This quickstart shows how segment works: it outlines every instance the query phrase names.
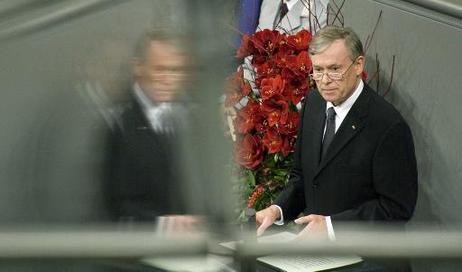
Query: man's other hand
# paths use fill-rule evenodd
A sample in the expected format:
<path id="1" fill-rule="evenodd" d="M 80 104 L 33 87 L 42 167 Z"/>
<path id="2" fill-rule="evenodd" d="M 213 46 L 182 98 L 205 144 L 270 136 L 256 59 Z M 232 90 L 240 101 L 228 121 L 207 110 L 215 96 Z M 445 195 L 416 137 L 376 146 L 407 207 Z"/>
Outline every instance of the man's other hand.
<path id="1" fill-rule="evenodd" d="M 167 235 L 182 234 L 189 234 L 199 232 L 203 228 L 204 224 L 204 220 L 200 216 L 186 215 L 166 215 L 158 217 L 157 226 L 157 231 L 161 234 Z"/>
<path id="2" fill-rule="evenodd" d="M 325 216 L 313 214 L 309 214 L 311 215 L 301 217 L 295 220 L 295 223 L 300 225 L 307 224 L 305 228 L 298 234 L 296 239 L 301 240 L 312 238 L 327 238 L 328 231 L 327 230 L 327 225 L 326 221 Z"/>
<path id="3" fill-rule="evenodd" d="M 278 208 L 274 205 L 272 205 L 267 208 L 257 212 L 256 215 L 257 232 L 257 236 L 261 236 L 267 228 L 273 224 L 279 217 L 280 219 L 280 212 Z"/>

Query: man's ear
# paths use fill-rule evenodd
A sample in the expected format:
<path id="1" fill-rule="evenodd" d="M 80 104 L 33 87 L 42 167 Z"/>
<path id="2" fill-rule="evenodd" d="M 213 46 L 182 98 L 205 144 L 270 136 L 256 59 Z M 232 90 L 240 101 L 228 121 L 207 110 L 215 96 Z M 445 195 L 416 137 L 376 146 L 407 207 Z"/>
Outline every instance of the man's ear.
<path id="1" fill-rule="evenodd" d="M 365 57 L 363 56 L 359 56 L 356 60 L 356 67 L 355 71 L 356 69 L 356 74 L 357 76 L 361 76 L 362 72 L 364 71 L 365 65 Z"/>
<path id="2" fill-rule="evenodd" d="M 133 59 L 132 62 L 132 67 L 134 76 L 137 78 L 141 76 L 142 76 L 142 72 L 143 66 L 142 61 L 139 59 Z"/>

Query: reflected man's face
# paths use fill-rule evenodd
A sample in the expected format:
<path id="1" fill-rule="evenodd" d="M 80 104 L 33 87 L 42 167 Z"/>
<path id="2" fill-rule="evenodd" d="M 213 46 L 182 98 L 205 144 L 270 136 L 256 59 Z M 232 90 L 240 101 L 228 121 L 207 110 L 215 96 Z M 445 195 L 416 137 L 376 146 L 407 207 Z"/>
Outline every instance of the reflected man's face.
<path id="1" fill-rule="evenodd" d="M 152 41 L 147 49 L 144 60 L 141 60 L 135 64 L 135 74 L 137 81 L 142 89 L 151 100 L 156 103 L 167 102 L 171 102 L 177 100 L 184 90 L 183 84 L 185 81 L 187 75 L 188 57 L 176 46 L 168 41 Z"/>

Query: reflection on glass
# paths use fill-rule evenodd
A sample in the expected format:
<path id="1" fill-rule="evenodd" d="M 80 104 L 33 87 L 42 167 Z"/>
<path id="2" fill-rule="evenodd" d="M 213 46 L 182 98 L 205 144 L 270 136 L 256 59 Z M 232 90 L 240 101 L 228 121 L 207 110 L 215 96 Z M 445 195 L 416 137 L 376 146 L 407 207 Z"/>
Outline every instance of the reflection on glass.
<path id="1" fill-rule="evenodd" d="M 185 91 L 191 59 L 183 47 L 187 44 L 182 38 L 161 30 L 155 30 L 144 34 L 138 42 L 133 63 L 133 85 L 128 91 L 127 101 L 116 120 L 117 126 L 112 130 L 108 140 L 107 158 L 108 162 L 105 185 L 108 196 L 108 206 L 113 220 L 123 222 L 150 221 L 157 222 L 159 230 L 171 229 L 184 230 L 192 228 L 198 224 L 198 219 L 185 215 L 186 205 L 182 192 L 184 179 L 180 158 L 181 153 L 179 139 L 181 132 L 185 128 L 189 105 L 186 100 Z"/>

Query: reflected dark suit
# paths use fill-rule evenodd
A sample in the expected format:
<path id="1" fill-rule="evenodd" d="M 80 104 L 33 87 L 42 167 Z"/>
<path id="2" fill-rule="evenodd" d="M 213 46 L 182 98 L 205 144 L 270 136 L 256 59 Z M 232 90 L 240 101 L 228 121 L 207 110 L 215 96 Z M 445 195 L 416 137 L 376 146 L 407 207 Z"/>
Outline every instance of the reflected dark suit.
<path id="1" fill-rule="evenodd" d="M 324 126 L 326 103 L 317 90 L 311 91 L 308 95 L 303 109 L 295 154 L 295 165 L 288 184 L 275 203 L 282 208 L 285 219 L 291 220 L 301 213 L 331 216 L 333 223 L 337 220 L 391 220 L 406 221 L 412 216 L 415 206 L 417 194 L 417 172 L 414 145 L 410 129 L 400 114 L 387 102 L 365 84 L 363 91 L 348 113 L 338 130 L 322 161 L 319 160 Z"/>
<path id="2" fill-rule="evenodd" d="M 167 214 L 176 214 L 183 213 L 184 207 L 182 200 L 179 184 L 181 178 L 175 149 L 176 137 L 155 132 L 151 127 L 139 103 L 134 98 L 121 114 L 120 123 L 110 134 L 108 141 L 108 152 L 106 178 L 106 187 L 108 207 L 114 220 L 133 220 L 140 221 L 155 220 L 157 216 Z"/>

